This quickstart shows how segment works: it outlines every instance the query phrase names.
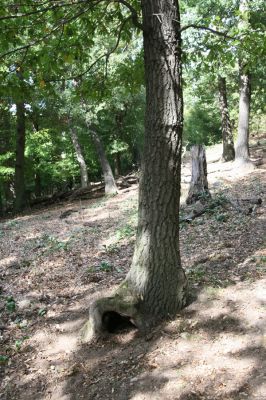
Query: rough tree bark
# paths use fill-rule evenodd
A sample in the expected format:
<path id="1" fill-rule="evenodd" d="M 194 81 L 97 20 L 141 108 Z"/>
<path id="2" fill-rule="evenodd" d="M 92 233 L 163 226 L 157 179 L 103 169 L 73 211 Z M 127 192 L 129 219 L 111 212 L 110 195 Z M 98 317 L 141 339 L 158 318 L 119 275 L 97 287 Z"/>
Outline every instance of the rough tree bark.
<path id="1" fill-rule="evenodd" d="M 246 163 L 250 163 L 249 156 L 250 156 L 249 149 L 249 125 L 250 103 L 251 95 L 250 74 L 245 71 L 244 67 L 240 67 L 240 86 L 239 109 L 238 134 L 235 151 L 235 157 L 237 162 Z"/>
<path id="2" fill-rule="evenodd" d="M 206 197 L 210 197 L 210 193 L 208 188 L 207 173 L 207 166 L 205 148 L 201 145 L 194 145 L 191 149 L 192 169 L 192 173 L 190 186 L 188 196 L 186 200 L 186 204 L 192 204 L 198 200 Z"/>
<path id="3" fill-rule="evenodd" d="M 96 130 L 92 125 L 88 124 L 88 128 L 95 148 L 99 159 L 103 174 L 104 178 L 105 188 L 105 194 L 108 195 L 113 195 L 118 193 L 118 191 L 113 174 L 111 167 L 107 158 L 105 152 L 102 142 Z"/>
<path id="4" fill-rule="evenodd" d="M 222 159 L 225 161 L 230 161 L 234 160 L 235 156 L 234 144 L 233 137 L 232 129 L 229 112 L 228 105 L 227 96 L 226 81 L 226 77 L 219 76 L 218 81 L 219 99 L 221 116 L 222 128 L 223 150 Z"/>
<path id="5" fill-rule="evenodd" d="M 71 126 L 69 132 L 70 132 L 70 136 L 75 150 L 75 154 L 78 162 L 79 163 L 81 180 L 81 188 L 87 188 L 89 185 L 87 167 L 82 151 L 78 138 L 78 136 L 76 130 L 73 126 Z"/>
<path id="6" fill-rule="evenodd" d="M 25 180 L 24 175 L 25 153 L 25 140 L 26 136 L 25 109 L 24 101 L 21 99 L 16 102 L 17 130 L 16 128 L 16 150 L 15 173 L 14 185 L 15 193 L 14 210 L 17 212 L 22 210 L 24 207 L 26 202 L 25 195 Z M 23 77 L 22 73 L 18 69 L 17 75 L 21 83 L 21 91 L 23 94 Z"/>
<path id="7" fill-rule="evenodd" d="M 178 216 L 179 208 L 180 186 L 181 145 L 183 122 L 183 106 L 181 80 L 181 56 L 180 19 L 178 1 L 166 0 L 141 0 L 143 19 L 145 72 L 146 86 L 146 112 L 144 150 L 139 193 L 139 210 L 137 235 L 134 255 L 130 270 L 124 282 L 112 297 L 97 300 L 90 308 L 90 319 L 83 329 L 82 337 L 85 341 L 102 333 L 104 326 L 103 322 L 108 313 L 115 312 L 128 318 L 140 329 L 144 330 L 159 319 L 172 316 L 185 305 L 187 284 L 186 278 L 180 262 Z"/>

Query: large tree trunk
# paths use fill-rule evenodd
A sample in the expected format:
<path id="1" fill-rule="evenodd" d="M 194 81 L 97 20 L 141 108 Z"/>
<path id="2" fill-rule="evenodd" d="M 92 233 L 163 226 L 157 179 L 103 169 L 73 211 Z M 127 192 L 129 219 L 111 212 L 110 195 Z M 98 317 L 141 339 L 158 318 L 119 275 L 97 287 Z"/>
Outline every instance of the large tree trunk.
<path id="1" fill-rule="evenodd" d="M 113 195 L 118 193 L 118 191 L 113 174 L 111 167 L 107 158 L 105 152 L 103 145 L 99 136 L 94 127 L 89 124 L 88 125 L 89 130 L 95 148 L 100 162 L 104 178 L 105 188 L 105 194 L 108 195 Z"/>
<path id="2" fill-rule="evenodd" d="M 233 137 L 232 129 L 229 112 L 228 105 L 227 96 L 226 81 L 226 77 L 219 76 L 218 81 L 219 99 L 221 116 L 222 128 L 223 150 L 222 159 L 225 161 L 230 161 L 234 160 L 235 156 L 234 144 Z"/>
<path id="3" fill-rule="evenodd" d="M 144 150 L 139 193 L 139 210 L 137 236 L 132 265 L 124 283 L 112 298 L 101 299 L 92 305 L 90 312 L 90 320 L 85 326 L 83 332 L 83 340 L 89 340 L 93 335 L 101 333 L 104 316 L 111 316 L 110 312 L 115 312 L 129 318 L 137 326 L 144 329 L 160 318 L 172 316 L 185 305 L 187 284 L 185 275 L 181 267 L 179 247 L 179 230 L 178 221 L 180 186 L 181 145 L 183 121 L 183 107 L 181 81 L 181 41 L 179 32 L 180 24 L 180 17 L 178 7 L 178 1 L 166 0 L 142 0 L 146 88 L 146 114 Z"/>
<path id="4" fill-rule="evenodd" d="M 235 152 L 236 161 L 246 163 L 250 161 L 249 158 L 250 155 L 249 150 L 249 125 L 250 103 L 251 95 L 250 74 L 240 67 L 240 86 L 239 109 L 238 136 L 236 145 Z"/>
<path id="5" fill-rule="evenodd" d="M 72 142 L 74 147 L 77 160 L 79 164 L 80 169 L 81 183 L 81 187 L 86 189 L 89 185 L 87 167 L 82 151 L 78 138 L 78 136 L 75 128 L 74 127 L 70 127 L 70 134 Z"/>
<path id="6" fill-rule="evenodd" d="M 201 199 L 204 199 L 210 197 L 210 193 L 208 188 L 207 173 L 207 166 L 205 148 L 201 145 L 194 145 L 191 149 L 192 169 L 192 173 L 190 186 L 188 196 L 186 200 L 186 204 L 191 204 Z"/>
<path id="7" fill-rule="evenodd" d="M 15 193 L 15 199 L 14 208 L 17 212 L 22 210 L 25 205 L 26 201 L 25 196 L 25 184 L 24 175 L 25 153 L 25 139 L 26 135 L 25 126 L 25 108 L 24 103 L 25 102 L 21 101 L 16 103 L 17 126 L 16 145 L 16 151 L 15 174 L 15 179 L 14 183 Z"/>

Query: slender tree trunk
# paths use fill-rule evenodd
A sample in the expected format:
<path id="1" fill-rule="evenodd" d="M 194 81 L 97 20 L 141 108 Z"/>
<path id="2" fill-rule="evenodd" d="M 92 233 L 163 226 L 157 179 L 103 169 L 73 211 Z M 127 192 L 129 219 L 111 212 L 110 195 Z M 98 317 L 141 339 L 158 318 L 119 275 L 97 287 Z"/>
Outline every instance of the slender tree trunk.
<path id="1" fill-rule="evenodd" d="M 10 112 L 7 110 L 1 110 L 0 121 L 0 128 L 1 132 L 0 139 L 0 155 L 5 153 L 12 152 L 13 148 L 12 139 L 11 116 Z M 13 181 L 13 177 L 5 177 L 2 182 L 2 203 L 3 213 L 4 213 L 8 203 L 13 201 L 13 197 L 14 195 L 11 189 Z M 4 161 L 4 166 L 12 168 L 14 167 L 12 159 L 7 159 L 9 160 Z M 11 107 L 11 103 L 7 103 L 8 109 Z"/>
<path id="2" fill-rule="evenodd" d="M 239 109 L 238 136 L 235 149 L 236 161 L 246 163 L 250 161 L 249 158 L 250 155 L 249 150 L 249 125 L 250 103 L 251 95 L 250 74 L 240 67 L 240 86 Z"/>
<path id="3" fill-rule="evenodd" d="M 251 79 L 249 69 L 248 71 L 247 61 L 244 55 L 239 61 L 239 74 L 240 78 L 239 83 L 239 109 L 238 130 L 237 143 L 236 141 L 235 154 L 236 162 L 239 163 L 251 164 L 249 157 L 250 157 L 249 148 L 249 118 L 250 112 L 251 90 Z M 239 23 L 239 29 L 248 31 L 250 27 L 249 18 L 249 0 L 239 0 L 239 7 L 240 15 L 244 16 Z"/>
<path id="4" fill-rule="evenodd" d="M 205 151 L 204 146 L 200 145 L 194 145 L 191 149 L 192 169 L 192 173 L 190 187 L 188 195 L 186 202 L 187 204 L 191 204 L 195 202 L 200 199 L 203 199 L 207 197 L 210 197 L 210 193 L 208 188 L 207 173 L 207 168 L 206 155 Z"/>
<path id="5" fill-rule="evenodd" d="M 80 169 L 81 181 L 81 187 L 86 189 L 89 185 L 87 167 L 82 151 L 78 138 L 78 136 L 75 128 L 74 127 L 70 127 L 70 134 L 72 142 L 74 147 L 77 160 L 79 164 Z"/>
<path id="6" fill-rule="evenodd" d="M 15 179 L 14 183 L 15 193 L 15 202 L 14 207 L 15 211 L 21 211 L 25 205 L 26 201 L 25 196 L 25 184 L 24 175 L 25 153 L 25 139 L 26 135 L 25 126 L 25 108 L 23 100 L 16 103 L 17 126 L 16 145 L 16 151 L 15 174 Z"/>
<path id="7" fill-rule="evenodd" d="M 230 161 L 234 160 L 235 156 L 234 144 L 233 137 L 232 129 L 229 112 L 228 105 L 227 96 L 226 81 L 226 77 L 219 76 L 218 81 L 219 99 L 221 116 L 222 128 L 223 150 L 222 159 L 225 161 Z"/>
<path id="8" fill-rule="evenodd" d="M 108 195 L 113 195 L 118 193 L 118 191 L 113 174 L 111 167 L 107 158 L 105 152 L 103 145 L 99 136 L 94 127 L 88 124 L 89 131 L 91 135 L 92 140 L 98 156 L 102 170 L 104 178 L 105 186 L 105 194 Z"/>
<path id="9" fill-rule="evenodd" d="M 35 185 L 34 190 L 36 199 L 37 198 L 40 198 L 42 194 L 42 181 L 40 172 L 39 167 L 40 160 L 38 156 L 37 156 L 34 161 L 35 165 L 36 163 L 35 172 L 35 177 L 34 175 Z M 38 119 L 33 113 L 32 120 L 32 124 L 34 132 L 37 133 L 39 130 L 39 126 Z"/>
<path id="10" fill-rule="evenodd" d="M 118 152 L 114 154 L 114 161 L 115 165 L 114 172 L 116 177 L 119 177 L 121 173 L 121 157 L 119 152 Z"/>
<path id="11" fill-rule="evenodd" d="M 83 340 L 89 340 L 93 334 L 100 332 L 104 315 L 112 310 L 130 318 L 140 328 L 149 325 L 158 319 L 173 315 L 185 305 L 187 282 L 180 262 L 178 217 L 180 193 L 180 176 L 182 141 L 183 115 L 183 106 L 181 80 L 181 41 L 179 32 L 180 20 L 178 1 L 166 0 L 141 0 L 142 5 L 144 32 L 144 46 L 146 89 L 146 116 L 144 150 L 139 193 L 139 210 L 137 235 L 135 249 L 131 268 L 124 282 L 113 297 L 96 301 L 90 308 L 90 319 L 82 331 Z"/>
<path id="12" fill-rule="evenodd" d="M 40 198 L 42 194 L 42 186 L 41 177 L 39 171 L 36 171 L 35 174 L 35 185 L 34 189 L 35 195 L 36 198 Z"/>

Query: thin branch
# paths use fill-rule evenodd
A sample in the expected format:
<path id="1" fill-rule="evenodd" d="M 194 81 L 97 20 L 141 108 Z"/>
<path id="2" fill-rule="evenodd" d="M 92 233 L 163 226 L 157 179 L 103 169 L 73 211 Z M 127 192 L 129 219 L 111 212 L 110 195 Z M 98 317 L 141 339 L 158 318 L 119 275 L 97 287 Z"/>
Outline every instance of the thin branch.
<path id="1" fill-rule="evenodd" d="M 52 10 L 63 7 L 69 6 L 73 6 L 77 5 L 81 3 L 86 3 L 89 1 L 85 0 L 79 0 L 79 1 L 68 3 L 63 3 L 55 4 L 51 6 L 35 10 L 36 11 L 31 11 L 27 13 L 22 14 L 17 14 L 1 16 L 0 19 L 0 21 L 5 20 L 20 18 L 22 18 L 37 14 L 41 13 L 45 13 Z"/>
<path id="2" fill-rule="evenodd" d="M 74 20 L 80 16 L 86 13 L 90 8 L 90 7 L 83 10 L 81 10 L 81 11 L 70 18 L 66 19 L 64 19 L 48 33 L 35 41 L 32 42 L 20 47 L 7 51 L 6 53 L 0 54 L 0 59 L 1 59 L 11 54 L 13 54 L 19 51 L 27 49 L 36 45 L 42 42 L 49 37 L 54 33 L 59 30 L 62 26 Z"/>
<path id="3" fill-rule="evenodd" d="M 121 23 L 121 24 L 119 28 L 117 40 L 113 48 L 107 52 L 106 52 L 97 58 L 86 70 L 79 74 L 66 77 L 58 79 L 48 79 L 50 80 L 45 79 L 43 80 L 47 83 L 54 82 L 59 82 L 65 80 L 77 80 L 81 78 L 89 72 L 101 59 L 106 58 L 106 59 L 110 57 L 117 49 L 119 45 L 121 39 L 121 35 L 124 27 L 126 24 L 131 18 L 131 16 L 127 18 Z"/>
<path id="4" fill-rule="evenodd" d="M 214 29 L 210 28 L 206 26 L 193 24 L 189 24 L 191 25 L 186 25 L 181 28 L 180 31 L 181 33 L 186 30 L 190 28 L 204 30 L 208 31 L 216 35 L 229 39 L 237 39 L 237 37 L 233 37 L 228 35 L 227 32 L 224 32 L 218 31 Z"/>

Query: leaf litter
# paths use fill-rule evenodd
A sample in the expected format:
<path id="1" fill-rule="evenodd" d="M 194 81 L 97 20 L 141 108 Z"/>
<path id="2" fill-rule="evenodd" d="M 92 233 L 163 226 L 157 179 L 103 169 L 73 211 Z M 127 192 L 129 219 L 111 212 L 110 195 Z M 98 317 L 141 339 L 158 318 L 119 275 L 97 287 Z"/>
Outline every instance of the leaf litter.
<path id="1" fill-rule="evenodd" d="M 88 305 L 96 297 L 110 293 L 124 278 L 129 268 L 133 252 L 137 215 L 137 184 L 113 198 L 71 202 L 36 211 L 0 223 L 0 378 L 1 384 L 0 399 L 10 400 L 51 399 L 74 400 L 78 399 L 151 400 L 161 399 L 190 400 L 204 399 L 215 400 L 262 400 L 266 398 L 265 377 L 265 261 L 265 164 L 251 173 L 235 176 L 233 172 L 233 164 L 216 162 L 211 164 L 210 186 L 215 207 L 189 222 L 181 223 L 180 240 L 182 262 L 190 282 L 191 303 L 172 320 L 159 325 L 148 335 L 143 337 L 135 330 L 119 332 L 90 345 L 81 346 L 77 340 L 79 330 L 88 316 Z M 240 212 L 231 204 L 222 199 L 237 200 L 260 197 L 263 203 L 250 213 Z M 189 165 L 185 164 L 183 171 L 183 200 L 187 191 L 186 175 Z"/>

